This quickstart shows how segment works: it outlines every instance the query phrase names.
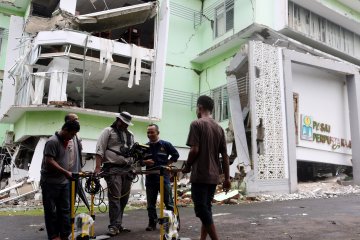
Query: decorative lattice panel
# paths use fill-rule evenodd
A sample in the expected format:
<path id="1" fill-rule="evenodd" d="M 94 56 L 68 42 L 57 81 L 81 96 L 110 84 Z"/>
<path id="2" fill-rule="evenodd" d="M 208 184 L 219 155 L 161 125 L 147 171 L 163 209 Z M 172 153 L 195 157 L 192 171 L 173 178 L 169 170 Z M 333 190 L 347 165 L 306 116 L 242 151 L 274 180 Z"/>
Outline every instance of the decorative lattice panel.
<path id="1" fill-rule="evenodd" d="M 254 42 L 252 51 L 254 71 L 254 85 L 255 109 L 255 119 L 256 123 L 255 134 L 253 134 L 257 140 L 256 152 L 255 165 L 255 171 L 257 171 L 257 178 L 261 180 L 272 179 L 284 179 L 286 175 L 285 164 L 286 159 L 285 156 L 284 144 L 286 144 L 286 139 L 284 139 L 284 133 L 283 106 L 284 102 L 282 99 L 283 91 L 280 72 L 281 56 L 278 49 L 270 45 L 265 44 L 261 42 Z M 263 127 L 259 126 L 261 118 Z"/>

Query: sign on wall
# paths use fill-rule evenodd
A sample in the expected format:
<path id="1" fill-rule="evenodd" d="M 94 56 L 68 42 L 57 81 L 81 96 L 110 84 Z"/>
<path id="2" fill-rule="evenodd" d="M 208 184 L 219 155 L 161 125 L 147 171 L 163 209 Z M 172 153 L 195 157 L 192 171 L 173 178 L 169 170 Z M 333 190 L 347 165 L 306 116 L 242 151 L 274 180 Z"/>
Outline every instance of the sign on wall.
<path id="1" fill-rule="evenodd" d="M 313 129 L 312 127 L 313 121 L 311 116 L 301 114 L 301 133 L 300 138 L 303 140 L 313 141 Z"/>
<path id="2" fill-rule="evenodd" d="M 318 143 L 322 143 L 330 145 L 333 151 L 334 150 L 341 148 L 339 147 L 347 148 L 351 149 L 351 140 L 335 137 L 330 135 L 331 131 L 331 125 L 313 120 L 312 116 L 306 115 L 301 114 L 301 133 L 300 138 L 301 140 L 312 141 Z"/>

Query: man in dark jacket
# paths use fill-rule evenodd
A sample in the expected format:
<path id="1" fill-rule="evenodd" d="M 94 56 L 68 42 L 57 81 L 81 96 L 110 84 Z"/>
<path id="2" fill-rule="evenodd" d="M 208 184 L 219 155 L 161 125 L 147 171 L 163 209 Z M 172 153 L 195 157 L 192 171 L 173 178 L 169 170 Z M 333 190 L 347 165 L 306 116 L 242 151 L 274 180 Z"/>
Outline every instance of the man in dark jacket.
<path id="1" fill-rule="evenodd" d="M 168 166 L 177 161 L 179 157 L 179 153 L 173 146 L 171 143 L 160 139 L 159 134 L 160 134 L 159 127 L 155 124 L 150 124 L 147 129 L 147 135 L 149 139 L 148 145 L 150 146 L 149 151 L 148 159 L 144 160 L 143 162 L 148 170 L 151 169 L 157 169 L 161 166 Z M 157 219 L 156 206 L 156 202 L 158 194 L 160 190 L 160 178 L 159 174 L 150 174 L 146 176 L 147 212 L 148 210 L 149 224 L 145 231 L 152 231 L 156 229 Z M 174 210 L 170 180 L 169 174 L 165 172 L 164 179 L 164 202 L 167 210 Z"/>

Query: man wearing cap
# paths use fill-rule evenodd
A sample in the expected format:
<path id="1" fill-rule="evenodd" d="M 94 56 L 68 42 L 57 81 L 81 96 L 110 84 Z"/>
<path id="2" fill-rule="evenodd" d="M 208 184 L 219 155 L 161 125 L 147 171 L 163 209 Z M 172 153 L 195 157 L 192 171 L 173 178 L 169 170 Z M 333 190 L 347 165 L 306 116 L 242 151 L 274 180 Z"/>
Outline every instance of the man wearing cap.
<path id="1" fill-rule="evenodd" d="M 115 122 L 111 126 L 104 129 L 101 134 L 97 142 L 96 151 L 96 163 L 95 174 L 100 172 L 101 163 L 102 165 L 102 172 L 109 173 L 105 178 L 108 188 L 109 214 L 110 223 L 108 227 L 108 234 L 113 237 L 121 232 L 129 232 L 130 230 L 123 227 L 122 225 L 123 213 L 129 198 L 132 180 L 126 173 L 130 170 L 133 159 L 127 155 L 127 151 L 131 148 L 134 143 L 134 136 L 128 129 L 128 125 L 132 126 L 131 120 L 132 116 L 127 112 L 121 112 L 116 118 Z"/>

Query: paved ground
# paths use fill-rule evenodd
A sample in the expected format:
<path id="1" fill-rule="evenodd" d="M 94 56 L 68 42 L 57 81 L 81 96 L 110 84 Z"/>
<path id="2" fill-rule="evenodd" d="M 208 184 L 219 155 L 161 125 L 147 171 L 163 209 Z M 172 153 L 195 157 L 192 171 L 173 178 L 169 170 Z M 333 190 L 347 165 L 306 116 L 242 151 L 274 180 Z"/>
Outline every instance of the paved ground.
<path id="1" fill-rule="evenodd" d="M 348 196 L 329 199 L 314 199 L 298 200 L 279 202 L 268 202 L 234 205 L 214 206 L 215 221 L 220 235 L 220 239 L 224 240 L 247 239 L 251 240 L 266 239 L 281 240 L 279 239 L 328 240 L 334 239 L 341 240 L 360 239 L 360 201 L 359 196 Z M 10 217 L 0 217 L 0 239 L 32 240 L 37 239 L 46 239 L 46 235 L 45 231 L 38 231 L 44 224 L 42 217 L 8 216 Z M 132 240 L 138 240 L 142 239 L 151 240 L 159 239 L 158 235 L 158 231 L 149 233 L 144 230 L 147 223 L 146 214 L 146 210 L 137 210 L 133 211 L 129 211 L 125 217 L 125 226 L 132 229 L 132 233 L 125 233 L 111 239 Z M 198 219 L 194 218 L 193 208 L 180 208 L 182 226 L 181 233 L 181 237 L 185 237 L 197 240 L 200 226 Z M 97 235 L 106 233 L 107 215 L 97 215 L 96 229 Z"/>

